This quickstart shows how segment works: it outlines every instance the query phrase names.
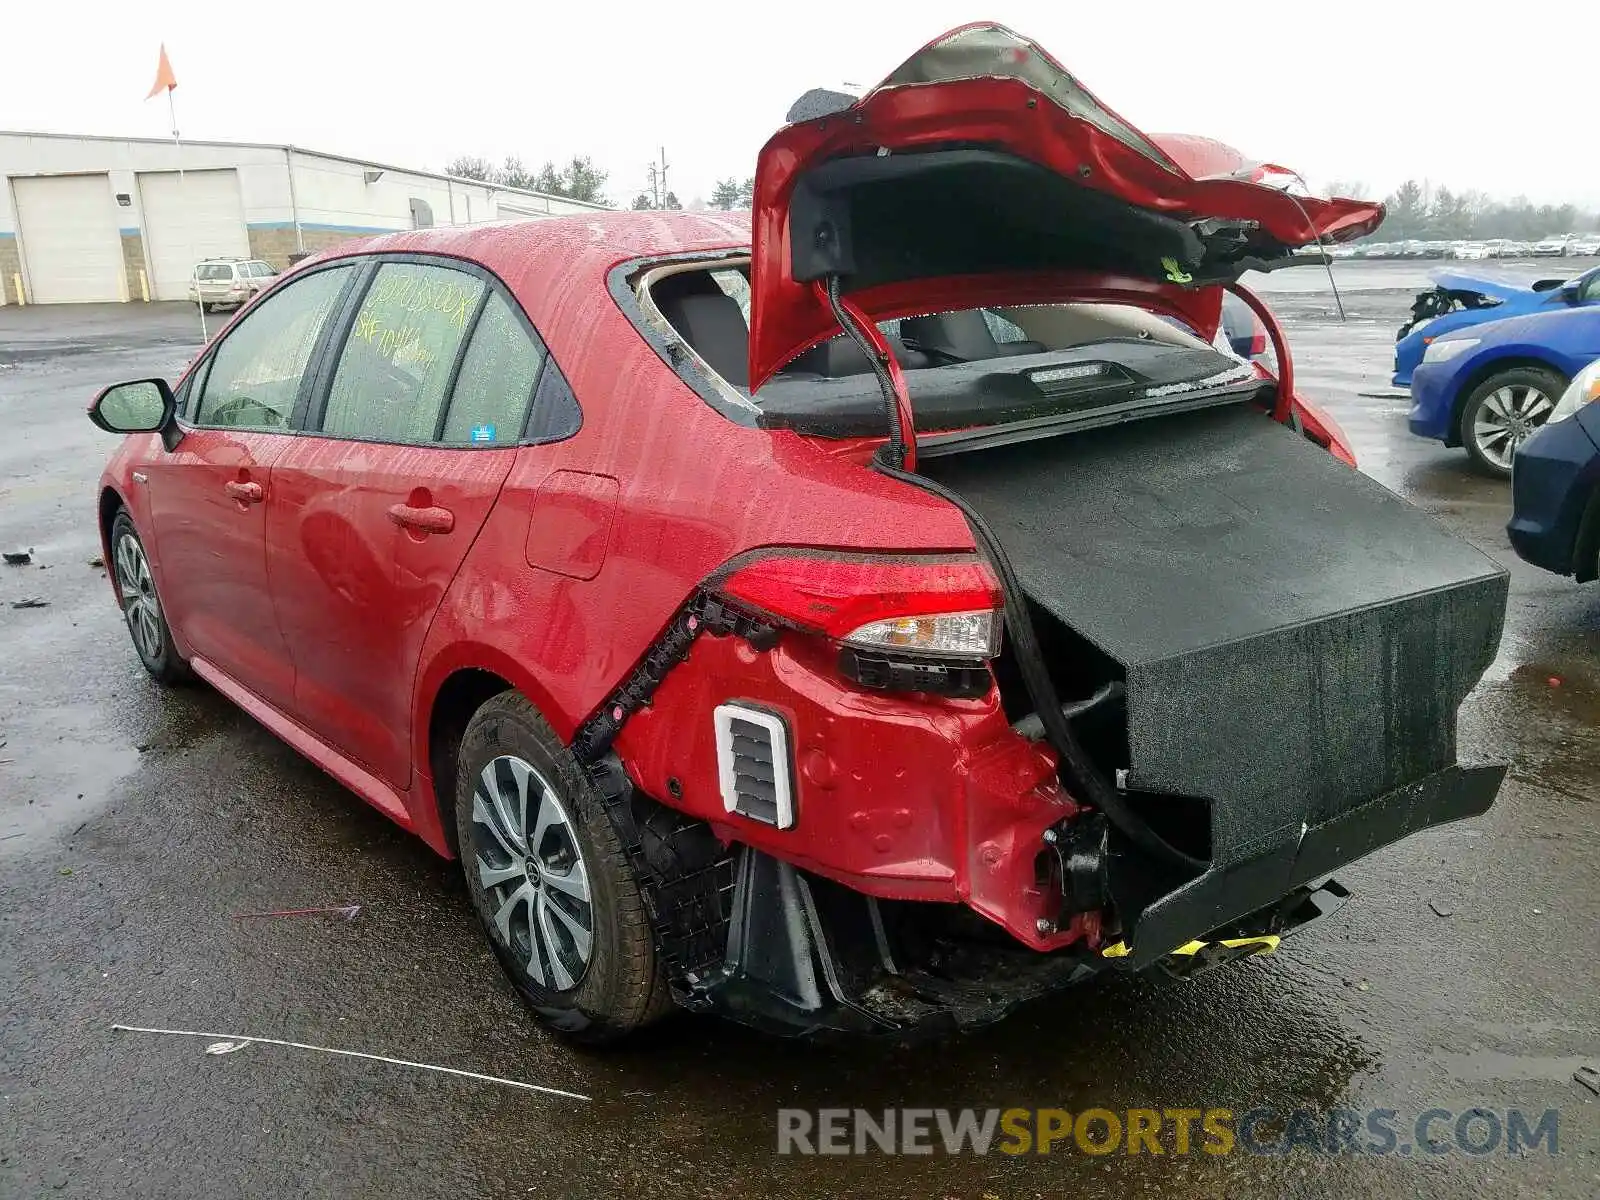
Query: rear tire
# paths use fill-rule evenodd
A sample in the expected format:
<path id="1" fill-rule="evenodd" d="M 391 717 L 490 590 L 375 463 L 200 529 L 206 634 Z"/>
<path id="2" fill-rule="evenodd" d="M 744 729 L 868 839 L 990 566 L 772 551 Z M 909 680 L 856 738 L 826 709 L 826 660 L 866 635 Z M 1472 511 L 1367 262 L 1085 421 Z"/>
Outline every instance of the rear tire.
<path id="1" fill-rule="evenodd" d="M 673 1006 L 635 877 L 598 792 L 567 749 L 532 705 L 516 692 L 505 692 L 484 703 L 467 726 L 458 758 L 455 812 L 461 863 L 469 895 L 493 950 L 507 977 L 545 1026 L 566 1040 L 593 1045 L 615 1042 L 653 1022 Z"/>
<path id="2" fill-rule="evenodd" d="M 136 653 L 148 673 L 163 685 L 177 683 L 191 678 L 189 669 L 178 653 L 158 595 L 141 539 L 126 509 L 118 512 L 112 524 L 110 540 L 112 556 L 109 568 L 118 591 L 119 601 Z"/>
<path id="3" fill-rule="evenodd" d="M 1512 457 L 1517 446 L 1545 423 L 1566 385 L 1566 380 L 1555 371 L 1534 367 L 1517 367 L 1490 376 L 1472 390 L 1462 408 L 1459 426 L 1460 439 L 1474 465 L 1485 473 L 1502 478 L 1510 477 Z"/>

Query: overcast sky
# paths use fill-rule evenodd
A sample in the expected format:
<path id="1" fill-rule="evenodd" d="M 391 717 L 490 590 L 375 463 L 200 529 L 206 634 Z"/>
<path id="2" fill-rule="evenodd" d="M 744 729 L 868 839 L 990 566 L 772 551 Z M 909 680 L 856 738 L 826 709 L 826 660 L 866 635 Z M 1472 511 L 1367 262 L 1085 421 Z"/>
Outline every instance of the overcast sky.
<path id="1" fill-rule="evenodd" d="M 1288 164 L 1320 186 L 1331 180 L 1360 180 L 1379 197 L 1408 175 L 1507 197 L 1600 206 L 1600 160 L 1575 135 L 1596 130 L 1600 101 L 1594 66 L 1600 30 L 1595 0 L 1529 0 L 1493 8 L 1488 25 L 1464 8 L 1406 0 L 1338 5 L 1295 0 L 1169 4 L 1166 0 L 920 0 L 916 2 L 711 0 L 634 6 L 588 0 L 517 4 L 349 4 L 336 0 L 220 0 L 194 3 L 16 0 L 5 18 L 5 67 L 0 72 L 0 128 L 163 136 L 170 130 L 164 101 L 145 101 L 164 40 L 180 83 L 175 96 L 183 136 L 297 145 L 436 170 L 458 154 L 519 155 L 529 164 L 587 153 L 610 173 L 609 198 L 623 205 L 645 186 L 647 163 L 665 145 L 671 186 L 685 203 L 708 194 L 717 177 L 752 174 L 755 154 L 795 98 L 808 87 L 874 83 L 930 37 L 969 20 L 998 19 L 1041 42 L 1106 103 L 1146 130 L 1195 132 L 1228 141 L 1255 158 Z"/>

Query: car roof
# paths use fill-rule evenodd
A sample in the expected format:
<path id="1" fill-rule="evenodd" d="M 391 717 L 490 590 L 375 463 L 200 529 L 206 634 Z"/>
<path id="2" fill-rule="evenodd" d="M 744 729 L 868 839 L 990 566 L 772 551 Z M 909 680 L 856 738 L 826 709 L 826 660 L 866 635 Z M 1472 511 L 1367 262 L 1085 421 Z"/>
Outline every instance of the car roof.
<path id="1" fill-rule="evenodd" d="M 544 218 L 528 218 L 470 226 L 437 227 L 378 235 L 334 248 L 330 254 L 431 253 L 472 260 L 492 269 L 531 254 L 542 258 L 553 253 L 579 261 L 604 261 L 607 267 L 623 260 L 749 246 L 751 217 L 748 212 L 619 211 Z"/>
<path id="2" fill-rule="evenodd" d="M 610 354 L 568 353 L 574 347 L 591 345 L 594 339 L 620 336 L 644 346 L 611 296 L 607 276 L 614 266 L 637 259 L 749 250 L 750 213 L 619 211 L 520 220 L 465 227 L 439 227 L 379 235 L 339 244 L 304 260 L 285 275 L 287 280 L 318 264 L 382 254 L 425 254 L 456 258 L 482 266 L 500 278 L 517 299 L 581 395 L 584 375 L 613 368 Z"/>
<path id="3" fill-rule="evenodd" d="M 594 318 L 589 301 L 604 298 L 611 309 L 605 276 L 614 265 L 636 259 L 731 250 L 747 250 L 751 241 L 749 212 L 618 211 L 509 221 L 462 227 L 440 227 L 383 234 L 340 244 L 304 260 L 293 272 L 336 259 L 398 253 L 430 254 L 462 259 L 488 268 L 510 288 L 541 332 L 559 339 L 559 328 Z M 573 295 L 580 297 L 578 305 L 564 301 Z"/>

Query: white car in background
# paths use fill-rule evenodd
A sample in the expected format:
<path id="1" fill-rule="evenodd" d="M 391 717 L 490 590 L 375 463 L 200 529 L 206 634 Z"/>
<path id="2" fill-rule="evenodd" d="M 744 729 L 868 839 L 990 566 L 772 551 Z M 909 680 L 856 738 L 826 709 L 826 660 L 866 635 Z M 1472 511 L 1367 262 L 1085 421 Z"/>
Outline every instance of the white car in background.
<path id="1" fill-rule="evenodd" d="M 1464 242 L 1453 245 L 1450 256 L 1459 260 L 1485 260 L 1491 257 L 1491 251 L 1489 246 L 1481 242 Z"/>
<path id="2" fill-rule="evenodd" d="M 189 286 L 189 298 L 208 311 L 223 307 L 239 307 L 273 282 L 280 272 L 265 261 L 245 259 L 208 259 L 196 264 Z"/>
<path id="3" fill-rule="evenodd" d="M 1568 256 L 1593 256 L 1600 255 L 1600 233 L 1575 234 L 1567 240 L 1565 252 Z"/>
<path id="4" fill-rule="evenodd" d="M 1533 245 L 1531 252 L 1534 256 L 1560 256 L 1567 253 L 1568 238 L 1564 235 L 1559 235 L 1540 240 Z"/>

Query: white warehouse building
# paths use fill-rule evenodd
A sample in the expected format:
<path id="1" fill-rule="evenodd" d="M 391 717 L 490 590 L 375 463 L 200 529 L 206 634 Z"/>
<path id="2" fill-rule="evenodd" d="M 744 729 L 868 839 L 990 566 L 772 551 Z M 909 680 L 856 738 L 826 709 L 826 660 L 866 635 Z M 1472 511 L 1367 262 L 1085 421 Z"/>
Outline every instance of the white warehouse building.
<path id="1" fill-rule="evenodd" d="M 594 211 L 601 205 L 282 145 L 164 140 L 0 131 L 0 304 L 185 300 L 193 264 L 208 257 L 261 258 L 282 269 L 296 256 L 356 237 L 396 230 Z"/>

